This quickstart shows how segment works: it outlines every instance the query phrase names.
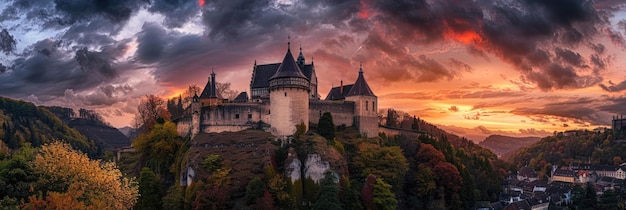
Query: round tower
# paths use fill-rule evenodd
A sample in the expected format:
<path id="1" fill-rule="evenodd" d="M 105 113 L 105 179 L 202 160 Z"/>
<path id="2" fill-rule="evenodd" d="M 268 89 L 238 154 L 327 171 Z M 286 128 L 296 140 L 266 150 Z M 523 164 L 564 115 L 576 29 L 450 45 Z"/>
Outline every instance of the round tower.
<path id="1" fill-rule="evenodd" d="M 284 136 L 293 135 L 297 125 L 303 122 L 308 130 L 309 116 L 309 102 L 310 82 L 302 72 L 299 66 L 295 61 L 288 42 L 288 50 L 281 64 L 274 75 L 269 80 L 270 104 L 270 122 L 272 129 L 272 133 L 277 136 Z"/>

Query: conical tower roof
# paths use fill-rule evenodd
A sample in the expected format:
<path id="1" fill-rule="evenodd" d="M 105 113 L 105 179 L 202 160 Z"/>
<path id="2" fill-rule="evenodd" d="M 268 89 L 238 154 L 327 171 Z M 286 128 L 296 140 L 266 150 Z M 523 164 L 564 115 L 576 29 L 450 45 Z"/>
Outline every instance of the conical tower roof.
<path id="1" fill-rule="evenodd" d="M 303 74 L 301 69 L 300 68 L 296 63 L 292 54 L 290 50 L 290 47 L 288 45 L 288 49 L 286 54 L 282 62 L 276 72 L 270 79 L 271 80 L 277 78 L 303 78 L 308 80 L 308 78 Z"/>
<path id="2" fill-rule="evenodd" d="M 346 97 L 351 96 L 375 96 L 364 78 L 363 74 L 362 63 L 359 70 L 359 75 L 356 81 L 353 86 L 347 94 Z"/>

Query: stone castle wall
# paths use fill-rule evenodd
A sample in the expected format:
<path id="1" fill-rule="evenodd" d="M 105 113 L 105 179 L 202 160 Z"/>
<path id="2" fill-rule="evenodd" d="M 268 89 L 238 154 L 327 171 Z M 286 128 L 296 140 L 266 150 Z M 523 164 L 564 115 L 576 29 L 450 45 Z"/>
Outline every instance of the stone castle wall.
<path id="1" fill-rule="evenodd" d="M 354 122 L 354 102 L 345 101 L 335 102 L 337 101 L 314 100 L 309 101 L 309 122 L 317 124 L 321 116 L 325 112 L 330 112 L 332 115 L 334 124 L 337 126 L 343 125 L 348 126 L 352 126 Z"/>
<path id="2" fill-rule="evenodd" d="M 250 124 L 255 124 L 267 118 L 266 116 L 263 116 L 268 114 L 266 105 L 255 103 L 234 103 L 230 104 L 211 107 L 203 107 L 202 109 L 201 122 L 202 130 L 206 130 L 205 127 L 210 126 L 235 126 Z"/>
<path id="3" fill-rule="evenodd" d="M 270 91 L 270 122 L 272 129 L 272 134 L 279 136 L 285 136 L 292 135 L 295 131 L 295 125 L 304 122 L 308 131 L 309 113 L 309 94 L 307 90 L 296 88 L 282 88 Z"/>
<path id="4" fill-rule="evenodd" d="M 355 117 L 355 123 L 358 130 L 363 134 L 367 135 L 368 138 L 378 136 L 378 117 L 372 117 L 359 116 Z"/>

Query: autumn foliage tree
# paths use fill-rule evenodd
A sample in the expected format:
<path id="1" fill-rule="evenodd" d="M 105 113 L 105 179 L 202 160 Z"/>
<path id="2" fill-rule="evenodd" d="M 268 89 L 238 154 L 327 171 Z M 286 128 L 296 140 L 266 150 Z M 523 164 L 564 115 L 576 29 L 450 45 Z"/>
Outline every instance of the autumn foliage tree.
<path id="1" fill-rule="evenodd" d="M 182 138 L 178 135 L 175 124 L 171 122 L 166 122 L 163 124 L 156 124 L 153 130 L 149 133 L 139 136 L 132 144 L 140 156 L 141 160 L 139 166 L 146 166 L 159 175 L 168 175 L 170 167 L 176 158 L 176 155 L 182 144 Z"/>
<path id="2" fill-rule="evenodd" d="M 134 117 L 138 127 L 142 126 L 144 132 L 148 132 L 152 130 L 157 122 L 162 121 L 170 120 L 171 116 L 167 109 L 166 102 L 164 99 L 154 95 L 148 95 L 143 98 L 138 106 L 138 114 Z"/>
<path id="3" fill-rule="evenodd" d="M 86 154 L 72 149 L 70 145 L 60 142 L 54 142 L 50 144 L 42 146 L 40 153 L 36 156 L 33 162 L 34 169 L 40 176 L 36 184 L 43 191 L 44 195 L 50 195 L 45 200 L 46 205 L 54 205 L 59 202 L 55 199 L 67 199 L 77 203 L 82 203 L 86 206 L 101 209 L 129 209 L 133 207 L 138 197 L 138 188 L 134 179 L 130 179 L 123 177 L 121 172 L 112 162 L 104 162 L 89 159 Z M 29 199 L 34 203 L 42 199 L 32 195 Z"/>

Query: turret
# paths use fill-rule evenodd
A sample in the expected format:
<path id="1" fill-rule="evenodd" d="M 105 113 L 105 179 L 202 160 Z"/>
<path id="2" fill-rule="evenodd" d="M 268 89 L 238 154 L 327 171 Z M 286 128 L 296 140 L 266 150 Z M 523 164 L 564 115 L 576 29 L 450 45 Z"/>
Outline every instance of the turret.
<path id="1" fill-rule="evenodd" d="M 364 76 L 362 64 L 361 63 L 358 77 L 351 89 L 346 93 L 345 101 L 353 101 L 355 104 L 355 124 L 359 131 L 364 134 L 370 137 L 376 136 L 378 133 L 378 125 L 377 110 L 378 106 L 377 97 L 370 88 L 365 79 Z"/>
<path id="2" fill-rule="evenodd" d="M 310 83 L 308 79 L 303 73 L 300 67 L 295 61 L 290 49 L 290 43 L 288 43 L 288 49 L 282 62 L 273 76 L 269 80 L 270 104 L 270 123 L 272 126 L 272 134 L 279 136 L 285 136 L 292 135 L 295 130 L 295 126 L 303 122 L 306 126 L 308 131 L 308 121 Z"/>

